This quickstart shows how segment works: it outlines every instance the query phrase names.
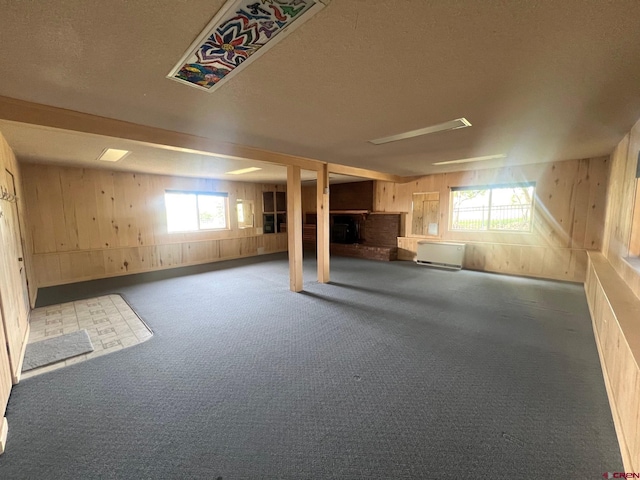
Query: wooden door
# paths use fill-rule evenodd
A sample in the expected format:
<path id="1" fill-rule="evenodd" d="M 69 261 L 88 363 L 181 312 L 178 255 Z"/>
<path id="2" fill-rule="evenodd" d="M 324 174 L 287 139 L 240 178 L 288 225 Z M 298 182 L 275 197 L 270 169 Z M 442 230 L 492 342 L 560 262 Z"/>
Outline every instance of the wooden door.
<path id="1" fill-rule="evenodd" d="M 13 225 L 14 235 L 16 239 L 16 251 L 19 264 L 20 281 L 22 292 L 22 298 L 21 311 L 25 314 L 24 318 L 28 320 L 30 305 L 28 287 L 28 282 L 26 274 L 26 270 L 24 260 L 24 254 L 23 237 L 20 224 L 20 215 L 18 202 L 13 202 Z M 12 173 L 7 170 L 14 196 L 17 196 L 17 190 L 15 182 L 15 178 Z"/>
<path id="2" fill-rule="evenodd" d="M 17 202 L 4 200 L 0 202 L 0 243 L 2 247 L 0 254 L 0 309 L 3 319 L 4 335 L 6 339 L 13 381 L 17 383 L 20 372 L 23 349 L 27 339 L 29 305 L 18 215 Z M 9 171 L 5 171 L 7 184 L 14 188 L 13 195 L 15 192 L 13 176 Z"/>
<path id="3" fill-rule="evenodd" d="M 416 235 L 425 236 L 429 235 L 429 224 L 438 224 L 439 216 L 439 192 L 432 193 L 414 193 L 412 200 L 412 227 L 411 234 Z"/>

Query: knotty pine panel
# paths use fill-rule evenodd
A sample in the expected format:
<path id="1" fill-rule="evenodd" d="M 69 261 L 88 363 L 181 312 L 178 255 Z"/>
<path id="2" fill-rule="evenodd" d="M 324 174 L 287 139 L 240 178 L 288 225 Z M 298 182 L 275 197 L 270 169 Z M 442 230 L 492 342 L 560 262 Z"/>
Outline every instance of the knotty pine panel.
<path id="1" fill-rule="evenodd" d="M 586 278 L 585 289 L 596 336 L 596 340 L 626 471 L 637 471 L 640 467 L 640 326 L 637 319 L 640 308 L 640 270 L 635 262 L 627 258 L 634 250 L 632 231 L 640 225 L 635 225 L 633 215 L 635 202 L 640 202 L 638 182 L 635 177 L 640 141 L 640 120 L 619 143 L 610 157 L 610 172 L 606 197 L 605 222 L 601 240 L 602 254 L 589 252 L 590 261 Z M 596 195 L 603 196 L 599 190 Z"/>
<path id="2" fill-rule="evenodd" d="M 626 471 L 636 471 L 640 466 L 640 371 L 639 365 L 640 353 L 640 326 L 637 322 L 637 313 L 640 309 L 640 301 L 633 293 L 602 254 L 590 251 L 588 269 L 585 285 L 585 291 L 594 327 L 594 331 L 619 442 Z"/>
<path id="3" fill-rule="evenodd" d="M 375 211 L 407 212 L 406 224 L 410 227 L 413 223 L 411 205 L 413 193 L 440 192 L 439 239 L 466 242 L 480 241 L 485 242 L 560 247 L 580 249 L 601 249 L 608 170 L 608 158 L 592 158 L 540 164 L 431 175 L 404 184 L 376 181 Z M 450 187 L 511 183 L 512 182 L 536 181 L 533 233 L 487 232 L 455 232 L 449 230 Z M 402 235 L 408 237 L 414 236 L 408 231 Z"/>
<path id="4" fill-rule="evenodd" d="M 635 175 L 640 147 L 640 121 L 635 124 L 628 135 L 623 138 L 611 155 L 611 170 L 607 198 L 603 245 L 602 252 L 619 275 L 631 289 L 638 298 L 640 298 L 640 269 L 631 265 L 625 259 L 633 249 L 631 247 L 632 225 L 640 229 L 640 225 L 634 225 L 633 217 L 635 202 L 640 202 L 640 198 L 635 198 L 639 189 Z M 635 244 L 636 249 L 640 246 Z"/>
<path id="5" fill-rule="evenodd" d="M 504 273 L 583 282 L 586 271 L 586 249 L 601 249 L 603 242 L 603 229 L 605 221 L 606 197 L 610 160 L 603 157 L 549 163 L 430 175 L 402 184 L 380 181 L 376 182 L 375 211 L 407 212 L 406 225 L 410 227 L 413 223 L 411 205 L 413 193 L 440 192 L 439 236 L 437 240 L 467 243 L 465 263 L 469 268 Z M 536 181 L 536 191 L 532 232 L 461 232 L 449 230 L 450 187 L 512 183 L 525 181 Z M 398 240 L 399 259 L 409 260 L 414 259 L 418 240 L 427 240 L 425 236 L 412 235 L 406 228 Z"/>
<path id="6" fill-rule="evenodd" d="M 284 185 L 264 184 L 166 176 L 31 164 L 23 164 L 25 196 L 29 214 L 28 228 L 34 241 L 30 245 L 34 258 L 34 285 L 44 286 L 214 261 L 222 259 L 256 255 L 260 246 L 265 252 L 286 251 L 287 242 L 278 235 L 262 235 L 262 216 L 260 212 L 263 191 L 287 191 Z M 228 192 L 230 228 L 226 230 L 173 233 L 167 231 L 164 196 L 165 190 Z M 236 199 L 254 201 L 254 227 L 238 229 Z"/>
<path id="7" fill-rule="evenodd" d="M 463 267 L 468 269 L 491 272 L 577 282 L 583 282 L 585 278 L 587 259 L 585 250 L 529 245 L 466 242 L 465 255 L 463 263 Z M 417 249 L 417 242 L 424 239 L 412 237 L 399 237 L 398 242 L 398 260 L 414 260 Z"/>
<path id="8" fill-rule="evenodd" d="M 212 240 L 149 246 L 115 248 L 102 250 L 40 254 L 34 255 L 35 269 L 39 286 L 43 287 L 96 279 L 198 264 L 278 252 L 287 251 L 287 234 L 269 234 L 257 236 L 232 239 Z"/>

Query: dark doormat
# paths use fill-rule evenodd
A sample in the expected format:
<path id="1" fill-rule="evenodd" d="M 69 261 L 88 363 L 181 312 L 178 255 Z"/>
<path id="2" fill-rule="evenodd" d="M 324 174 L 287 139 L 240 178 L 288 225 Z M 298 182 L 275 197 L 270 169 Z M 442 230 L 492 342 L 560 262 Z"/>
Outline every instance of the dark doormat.
<path id="1" fill-rule="evenodd" d="M 79 331 L 32 343 L 27 345 L 22 370 L 24 372 L 30 370 L 93 351 L 94 348 L 86 330 Z"/>

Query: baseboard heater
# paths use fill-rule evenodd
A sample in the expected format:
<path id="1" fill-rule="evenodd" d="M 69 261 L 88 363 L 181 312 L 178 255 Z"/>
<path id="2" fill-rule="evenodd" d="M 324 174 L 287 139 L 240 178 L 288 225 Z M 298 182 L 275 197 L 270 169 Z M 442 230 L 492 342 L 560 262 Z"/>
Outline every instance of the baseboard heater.
<path id="1" fill-rule="evenodd" d="M 458 243 L 440 242 L 419 241 L 417 245 L 417 252 L 416 261 L 418 264 L 442 268 L 453 269 L 458 270 L 462 268 L 465 250 L 465 244 Z"/>

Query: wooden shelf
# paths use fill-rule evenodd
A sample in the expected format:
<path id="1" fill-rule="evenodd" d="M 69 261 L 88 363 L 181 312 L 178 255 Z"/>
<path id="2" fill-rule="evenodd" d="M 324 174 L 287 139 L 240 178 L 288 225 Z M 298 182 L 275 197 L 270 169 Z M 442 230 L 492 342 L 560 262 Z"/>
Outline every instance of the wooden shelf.
<path id="1" fill-rule="evenodd" d="M 338 215 L 361 214 L 365 215 L 370 213 L 370 211 L 368 210 L 332 210 L 328 213 Z"/>
<path id="2" fill-rule="evenodd" d="M 263 192 L 263 231 L 265 234 L 280 233 L 286 232 L 286 192 L 265 191 L 267 192 Z"/>

